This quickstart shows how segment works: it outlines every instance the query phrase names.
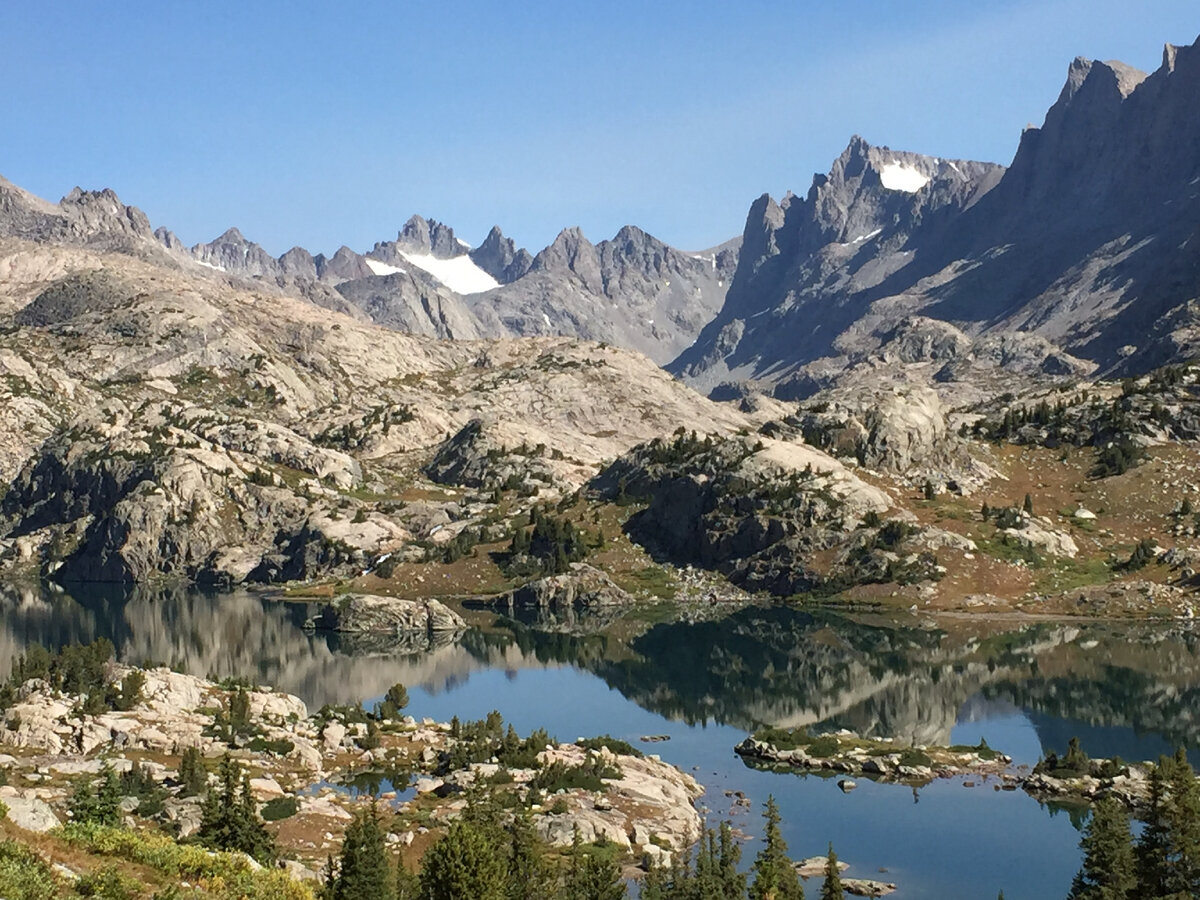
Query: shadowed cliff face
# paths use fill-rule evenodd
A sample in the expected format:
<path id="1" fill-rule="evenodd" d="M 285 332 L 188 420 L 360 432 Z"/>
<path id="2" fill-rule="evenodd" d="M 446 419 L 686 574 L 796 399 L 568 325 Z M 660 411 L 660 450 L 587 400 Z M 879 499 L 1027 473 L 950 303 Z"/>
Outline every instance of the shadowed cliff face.
<path id="1" fill-rule="evenodd" d="M 1072 733 L 1092 734 L 1100 751 L 1136 758 L 1200 739 L 1200 638 L 1184 629 L 1150 625 L 965 623 L 942 624 L 850 618 L 783 608 L 748 608 L 716 621 L 659 623 L 627 643 L 607 633 L 571 634 L 547 629 L 587 629 L 580 616 L 566 623 L 545 614 L 530 627 L 511 620 L 452 639 L 413 638 L 363 644 L 303 630 L 309 608 L 242 593 L 215 595 L 192 591 L 96 590 L 77 597 L 38 588 L 0 585 L 0 671 L 6 671 L 28 643 L 54 646 L 109 637 L 122 660 L 165 662 L 196 675 L 247 676 L 300 696 L 312 707 L 372 700 L 396 682 L 438 693 L 464 686 L 476 672 L 569 666 L 592 672 L 639 707 L 689 723 L 713 722 L 750 730 L 764 724 L 820 730 L 847 728 L 861 734 L 926 744 L 947 744 L 955 723 L 1022 709 L 1028 714 L 1047 749 L 1061 748 Z"/>
<path id="2" fill-rule="evenodd" d="M 777 385 L 820 360 L 863 359 L 903 317 L 918 314 L 954 324 L 972 336 L 1032 332 L 1078 356 L 1129 373 L 1193 356 L 1198 332 L 1194 301 L 1200 276 L 1193 244 L 1200 222 L 1200 163 L 1194 153 L 1200 130 L 1200 47 L 1166 47 L 1162 66 L 1150 76 L 1120 63 L 1074 60 L 1065 86 L 1041 127 L 1026 129 L 1011 167 L 942 160 L 869 145 L 856 137 L 826 175 L 817 175 L 805 197 L 760 198 L 749 210 L 737 272 L 720 313 L 669 368 L 701 388 L 744 378 Z"/>

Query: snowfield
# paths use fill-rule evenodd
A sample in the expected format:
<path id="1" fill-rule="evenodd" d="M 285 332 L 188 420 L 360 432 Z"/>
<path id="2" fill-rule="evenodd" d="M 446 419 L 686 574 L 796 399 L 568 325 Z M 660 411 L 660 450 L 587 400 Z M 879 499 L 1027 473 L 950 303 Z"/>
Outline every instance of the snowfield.
<path id="1" fill-rule="evenodd" d="M 442 259 L 426 254 L 413 254 L 400 251 L 405 260 L 432 275 L 452 291 L 461 295 L 479 293 L 499 287 L 499 283 L 490 275 L 479 267 L 466 254 L 448 259 Z"/>
<path id="2" fill-rule="evenodd" d="M 885 165 L 879 173 L 882 184 L 886 189 L 912 193 L 919 191 L 929 182 L 930 178 L 912 167 L 901 163 L 892 162 Z"/>
<path id="3" fill-rule="evenodd" d="M 364 259 L 365 263 L 374 275 L 381 276 L 404 273 L 403 269 L 379 261 L 368 257 Z"/>

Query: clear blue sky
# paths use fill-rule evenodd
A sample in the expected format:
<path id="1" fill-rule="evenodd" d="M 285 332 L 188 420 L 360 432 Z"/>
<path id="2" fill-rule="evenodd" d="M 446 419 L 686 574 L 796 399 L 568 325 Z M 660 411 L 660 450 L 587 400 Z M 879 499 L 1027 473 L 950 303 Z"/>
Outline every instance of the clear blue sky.
<path id="1" fill-rule="evenodd" d="M 793 0 L 486 3 L 479 0 L 408 2 L 172 2 L 4 0 L 0 7 L 3 134 L 0 175 L 54 201 L 73 187 L 110 187 L 189 243 L 210 239 L 232 224 L 277 255 L 295 244 L 328 254 L 344 243 L 360 251 L 393 234 L 413 211 L 447 222 L 474 244 L 496 223 L 535 253 L 565 226 L 578 225 L 595 241 L 632 222 L 677 246 L 696 250 L 740 233 L 749 203 L 762 192 L 806 191 L 815 171 L 825 171 L 855 132 L 874 143 L 936 155 L 1009 162 L 1024 124 L 1040 124 L 1076 54 L 1157 68 L 1163 42 L 1192 43 L 1200 32 L 1200 10 L 1194 0 L 940 0 L 844 3 Z"/>

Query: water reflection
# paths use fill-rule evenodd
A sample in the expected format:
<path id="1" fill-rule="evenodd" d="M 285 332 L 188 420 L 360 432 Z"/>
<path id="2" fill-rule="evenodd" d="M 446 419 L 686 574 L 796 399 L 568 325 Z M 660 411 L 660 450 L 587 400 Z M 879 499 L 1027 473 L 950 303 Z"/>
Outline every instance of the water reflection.
<path id="1" fill-rule="evenodd" d="M 1093 754 L 1141 759 L 1197 742 L 1200 726 L 1200 639 L 1186 625 L 1037 623 L 849 617 L 779 608 L 747 608 L 719 620 L 611 628 L 612 620 L 501 620 L 488 629 L 473 629 L 458 638 L 349 638 L 304 631 L 307 608 L 246 592 L 212 595 L 190 590 L 74 590 L 0 584 L 0 672 L 31 641 L 53 646 L 108 637 L 124 661 L 163 661 L 185 671 L 214 676 L 247 675 L 301 696 L 312 707 L 378 698 L 395 681 L 436 693 L 453 689 L 483 670 L 517 671 L 568 666 L 591 673 L 644 709 L 687 724 L 717 723 L 748 731 L 762 724 L 850 729 L 862 734 L 923 743 L 950 743 L 956 727 L 1024 714 L 1044 748 L 1059 749 L 1076 733 Z"/>

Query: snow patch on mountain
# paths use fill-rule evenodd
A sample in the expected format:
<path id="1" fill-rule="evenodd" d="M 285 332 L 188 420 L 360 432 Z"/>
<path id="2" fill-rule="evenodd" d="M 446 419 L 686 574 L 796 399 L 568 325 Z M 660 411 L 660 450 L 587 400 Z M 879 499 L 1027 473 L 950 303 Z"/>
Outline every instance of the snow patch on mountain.
<path id="1" fill-rule="evenodd" d="M 374 259 L 367 257 L 363 260 L 374 275 L 383 276 L 394 274 L 400 274 L 405 271 L 398 267 L 390 265 Z"/>
<path id="2" fill-rule="evenodd" d="M 466 255 L 443 259 L 427 254 L 418 254 L 400 251 L 400 255 L 410 263 L 432 275 L 452 291 L 461 295 L 480 293 L 499 287 L 499 282 L 476 264 Z"/>
<path id="3" fill-rule="evenodd" d="M 915 193 L 923 188 L 930 181 L 929 177 L 910 166 L 895 162 L 891 162 L 882 167 L 879 173 L 881 182 L 886 189 L 910 193 Z"/>

